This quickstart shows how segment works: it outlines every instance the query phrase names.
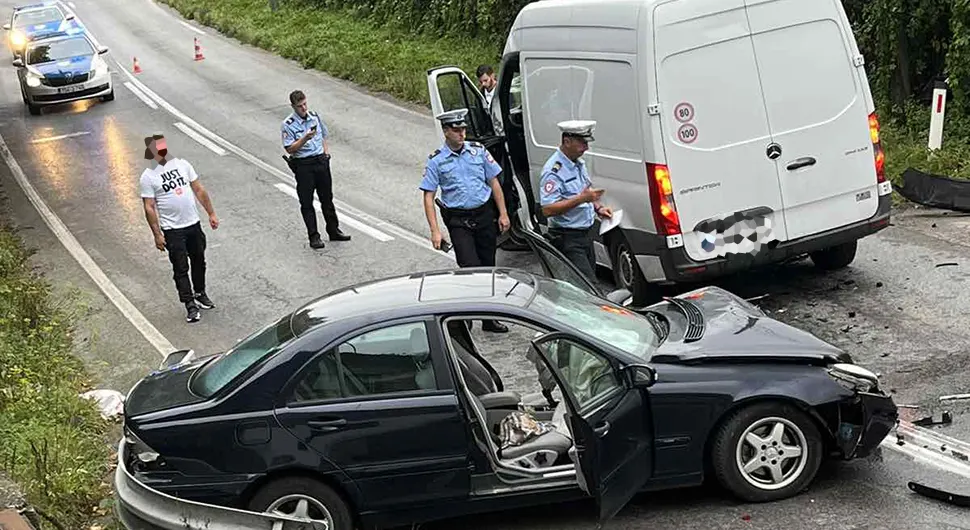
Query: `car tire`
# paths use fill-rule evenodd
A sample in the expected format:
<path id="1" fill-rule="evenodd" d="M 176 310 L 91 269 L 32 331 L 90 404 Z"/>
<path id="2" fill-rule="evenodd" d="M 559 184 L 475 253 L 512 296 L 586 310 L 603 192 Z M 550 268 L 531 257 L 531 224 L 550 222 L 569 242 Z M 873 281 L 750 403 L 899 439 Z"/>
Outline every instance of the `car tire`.
<path id="1" fill-rule="evenodd" d="M 811 253 L 810 256 L 815 266 L 823 270 L 829 271 L 841 269 L 849 265 L 854 259 L 856 254 L 858 242 L 856 240 L 838 245 L 819 251 Z"/>
<path id="2" fill-rule="evenodd" d="M 720 484 L 738 498 L 746 502 L 768 502 L 789 498 L 801 492 L 813 481 L 822 461 L 823 442 L 818 429 L 812 419 L 800 410 L 789 404 L 769 401 L 748 406 L 732 414 L 717 431 L 711 448 L 711 460 L 715 474 Z M 752 444 L 749 434 L 765 442 L 759 446 Z M 745 463 L 757 465 L 761 462 L 761 467 L 744 469 Z M 782 425 L 780 440 L 775 429 Z M 799 449 L 799 454 L 791 457 L 794 447 Z M 770 467 L 773 463 L 777 471 L 773 472 Z"/>
<path id="3" fill-rule="evenodd" d="M 660 287 L 647 281 L 639 268 L 634 255 L 631 251 L 625 238 L 615 234 L 609 242 L 610 259 L 614 283 L 617 288 L 627 289 L 632 294 L 633 306 L 646 306 L 662 300 L 662 293 Z"/>
<path id="4" fill-rule="evenodd" d="M 305 477 L 286 477 L 268 483 L 258 490 L 248 503 L 248 510 L 261 513 L 274 512 L 295 516 L 301 509 L 301 503 L 305 503 L 305 509 L 311 517 L 327 522 L 329 529 L 355 529 L 354 518 L 348 505 L 336 491 L 319 481 Z"/>
<path id="5" fill-rule="evenodd" d="M 115 95 L 113 89 L 108 94 L 102 97 L 102 101 L 107 102 L 113 101 L 115 99 Z"/>
<path id="6" fill-rule="evenodd" d="M 41 108 L 39 105 L 33 104 L 28 103 L 28 109 L 30 114 L 36 116 L 41 114 Z"/>

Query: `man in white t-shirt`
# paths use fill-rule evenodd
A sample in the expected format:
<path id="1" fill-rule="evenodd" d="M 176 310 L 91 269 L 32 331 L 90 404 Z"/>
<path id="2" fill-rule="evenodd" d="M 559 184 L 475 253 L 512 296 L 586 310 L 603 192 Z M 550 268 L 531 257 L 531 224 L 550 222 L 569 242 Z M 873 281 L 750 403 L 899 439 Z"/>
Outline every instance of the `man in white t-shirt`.
<path id="1" fill-rule="evenodd" d="M 140 188 L 147 220 L 154 236 L 155 246 L 161 251 L 168 251 L 173 268 L 175 281 L 180 301 L 185 305 L 187 312 L 186 322 L 198 322 L 201 317 L 200 308 L 211 309 L 215 306 L 205 293 L 205 258 L 206 240 L 196 205 L 197 197 L 208 214 L 210 227 L 217 230 L 219 222 L 208 194 L 191 164 L 180 158 L 169 159 L 165 136 L 158 134 L 145 139 L 145 158 L 156 162 L 155 167 L 145 169 L 140 178 Z"/>

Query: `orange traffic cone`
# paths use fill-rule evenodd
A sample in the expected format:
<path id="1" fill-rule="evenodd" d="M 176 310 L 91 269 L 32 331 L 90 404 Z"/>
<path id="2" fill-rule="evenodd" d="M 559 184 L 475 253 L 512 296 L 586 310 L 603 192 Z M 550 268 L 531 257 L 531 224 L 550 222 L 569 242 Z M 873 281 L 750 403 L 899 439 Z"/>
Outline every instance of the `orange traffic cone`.
<path id="1" fill-rule="evenodd" d="M 199 61 L 204 60 L 204 58 L 198 38 L 196 37 L 194 40 L 195 55 L 194 60 Z"/>
<path id="2" fill-rule="evenodd" d="M 136 75 L 137 74 L 142 72 L 142 70 L 138 63 L 137 57 L 133 57 L 133 71 Z"/>

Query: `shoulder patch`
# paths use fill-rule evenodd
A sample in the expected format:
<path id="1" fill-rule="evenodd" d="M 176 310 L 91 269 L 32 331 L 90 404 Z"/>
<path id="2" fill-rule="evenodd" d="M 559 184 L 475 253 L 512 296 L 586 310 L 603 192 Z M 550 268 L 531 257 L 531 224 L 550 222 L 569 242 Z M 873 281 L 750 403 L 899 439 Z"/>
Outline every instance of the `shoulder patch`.
<path id="1" fill-rule="evenodd" d="M 553 165 L 551 169 L 552 173 L 558 173 L 558 172 L 562 167 L 562 163 L 558 161 L 556 161 Z"/>
<path id="2" fill-rule="evenodd" d="M 309 111 L 308 113 L 313 116 L 318 116 L 318 113 L 315 111 Z"/>
<path id="3" fill-rule="evenodd" d="M 287 124 L 292 124 L 294 120 L 294 118 L 292 117 L 288 117 L 285 121 L 284 123 Z"/>
<path id="4" fill-rule="evenodd" d="M 428 157 L 430 159 L 432 159 L 440 153 L 441 151 L 440 149 L 436 149 L 435 151 L 431 153 Z"/>
<path id="5" fill-rule="evenodd" d="M 470 141 L 468 142 L 467 142 L 470 146 L 479 147 L 479 148 L 484 147 L 483 144 L 480 143 L 476 141 Z"/>

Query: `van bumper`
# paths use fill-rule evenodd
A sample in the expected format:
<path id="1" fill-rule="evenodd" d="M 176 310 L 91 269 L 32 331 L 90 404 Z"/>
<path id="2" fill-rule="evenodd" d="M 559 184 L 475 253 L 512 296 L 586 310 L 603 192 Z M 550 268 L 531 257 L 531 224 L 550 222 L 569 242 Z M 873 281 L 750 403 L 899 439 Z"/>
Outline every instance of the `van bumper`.
<path id="1" fill-rule="evenodd" d="M 691 259 L 684 248 L 668 249 L 664 237 L 640 231 L 625 231 L 633 255 L 637 256 L 640 268 L 647 280 L 653 283 L 687 283 L 707 280 L 741 271 L 755 266 L 785 261 L 809 253 L 863 238 L 889 227 L 892 201 L 892 194 L 880 196 L 876 213 L 868 219 L 848 225 L 782 243 L 772 248 L 764 246 L 758 254 L 734 254 L 701 262 Z"/>

